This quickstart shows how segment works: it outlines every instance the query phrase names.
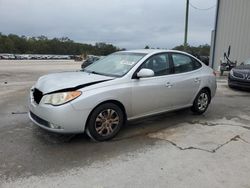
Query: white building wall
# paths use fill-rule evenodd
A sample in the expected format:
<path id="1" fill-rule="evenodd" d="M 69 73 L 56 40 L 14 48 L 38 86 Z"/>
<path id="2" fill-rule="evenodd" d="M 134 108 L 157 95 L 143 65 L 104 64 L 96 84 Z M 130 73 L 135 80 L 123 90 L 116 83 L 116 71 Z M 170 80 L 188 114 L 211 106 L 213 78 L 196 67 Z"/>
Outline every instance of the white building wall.
<path id="1" fill-rule="evenodd" d="M 220 60 L 223 56 L 224 52 L 226 52 L 230 44 L 231 46 L 231 52 L 230 59 L 234 61 L 237 60 L 238 64 L 249 58 L 250 58 L 250 0 L 220 0 L 219 10 L 218 15 L 218 22 L 217 26 L 215 46 L 214 63 L 214 69 L 217 70 L 219 65 Z"/>

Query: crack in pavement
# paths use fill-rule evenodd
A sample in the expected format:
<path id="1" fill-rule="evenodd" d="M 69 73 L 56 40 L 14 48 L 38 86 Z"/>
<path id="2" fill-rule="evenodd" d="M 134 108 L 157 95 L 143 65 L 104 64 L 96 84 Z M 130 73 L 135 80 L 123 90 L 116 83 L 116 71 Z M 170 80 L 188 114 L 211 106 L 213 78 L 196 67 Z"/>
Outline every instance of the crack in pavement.
<path id="1" fill-rule="evenodd" d="M 210 127 L 222 125 L 229 126 L 240 127 L 245 129 L 250 130 L 250 127 L 242 125 L 237 125 L 225 123 L 218 123 L 206 122 L 202 122 L 194 120 L 195 121 L 191 121 L 187 123 L 194 124 L 199 124 L 203 126 L 210 126 Z"/>
<path id="2" fill-rule="evenodd" d="M 238 141 L 240 140 L 244 142 L 249 144 L 249 142 L 244 139 L 239 136 L 241 135 L 237 135 L 235 136 L 229 140 L 224 143 L 219 145 L 214 149 L 210 150 L 197 147 L 191 146 L 183 148 L 184 147 L 179 146 L 174 142 L 170 140 L 162 139 L 160 140 L 164 140 L 168 142 L 180 150 L 198 150 L 207 152 L 212 153 L 216 153 L 217 149 L 218 151 L 219 149 L 233 141 Z"/>

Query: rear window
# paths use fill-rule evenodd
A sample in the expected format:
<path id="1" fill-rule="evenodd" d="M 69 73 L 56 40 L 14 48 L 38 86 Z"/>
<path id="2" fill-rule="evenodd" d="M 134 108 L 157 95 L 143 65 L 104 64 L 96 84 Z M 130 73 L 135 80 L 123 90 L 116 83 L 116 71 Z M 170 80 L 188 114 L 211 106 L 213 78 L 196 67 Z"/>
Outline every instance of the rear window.
<path id="1" fill-rule="evenodd" d="M 192 58 L 193 60 L 193 69 L 195 70 L 200 68 L 201 67 L 202 67 L 201 63 L 196 60 L 197 59 Z"/>
<path id="2" fill-rule="evenodd" d="M 195 59 L 184 54 L 180 54 L 176 53 L 177 54 L 172 54 L 173 63 L 174 65 L 174 69 L 175 73 L 183 73 L 192 71 L 198 69 L 202 66 L 201 63 L 196 60 Z"/>

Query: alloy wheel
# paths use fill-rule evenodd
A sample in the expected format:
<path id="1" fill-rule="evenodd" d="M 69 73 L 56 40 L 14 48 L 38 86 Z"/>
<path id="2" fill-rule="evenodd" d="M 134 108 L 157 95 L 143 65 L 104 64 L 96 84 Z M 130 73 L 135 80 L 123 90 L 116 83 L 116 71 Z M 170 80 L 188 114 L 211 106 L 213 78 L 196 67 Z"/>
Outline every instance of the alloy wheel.
<path id="1" fill-rule="evenodd" d="M 102 111 L 97 115 L 97 116 L 95 120 L 95 129 L 98 134 L 102 136 L 107 136 L 111 134 L 115 131 L 118 126 L 120 122 L 120 119 L 118 114 L 115 110 L 111 109 L 106 109 Z"/>
<path id="2" fill-rule="evenodd" d="M 204 111 L 207 107 L 208 103 L 208 95 L 205 93 L 201 93 L 199 97 L 198 96 L 198 101 L 197 105 L 198 103 L 198 108 L 200 111 Z"/>

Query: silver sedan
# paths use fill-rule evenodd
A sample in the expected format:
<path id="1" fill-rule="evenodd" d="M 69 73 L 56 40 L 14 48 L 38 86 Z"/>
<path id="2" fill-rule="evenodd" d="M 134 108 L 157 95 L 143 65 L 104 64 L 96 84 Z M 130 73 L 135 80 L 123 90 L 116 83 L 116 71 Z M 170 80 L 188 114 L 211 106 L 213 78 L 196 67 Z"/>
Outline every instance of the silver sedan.
<path id="1" fill-rule="evenodd" d="M 216 78 L 213 70 L 194 57 L 184 52 L 169 50 L 134 50 L 132 51 L 123 51 L 114 53 L 92 64 L 81 71 L 75 72 L 67 72 L 51 74 L 40 77 L 36 84 L 32 87 L 30 93 L 29 116 L 32 121 L 39 126 L 49 131 L 60 133 L 79 133 L 86 132 L 93 140 L 102 141 L 113 138 L 119 131 L 126 121 L 153 115 L 169 111 L 190 107 L 193 112 L 200 115 L 206 111 L 216 91 Z"/>

